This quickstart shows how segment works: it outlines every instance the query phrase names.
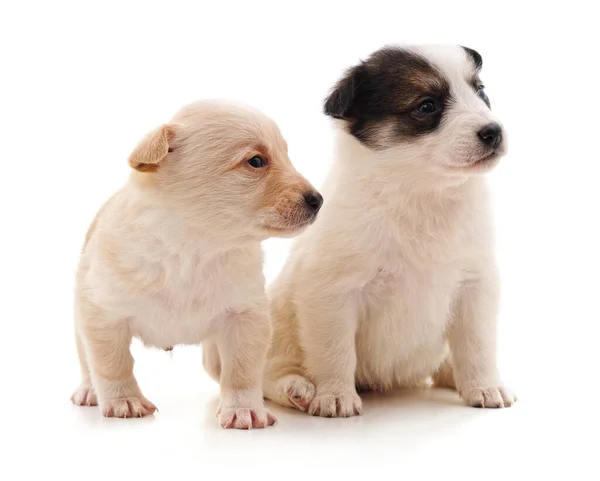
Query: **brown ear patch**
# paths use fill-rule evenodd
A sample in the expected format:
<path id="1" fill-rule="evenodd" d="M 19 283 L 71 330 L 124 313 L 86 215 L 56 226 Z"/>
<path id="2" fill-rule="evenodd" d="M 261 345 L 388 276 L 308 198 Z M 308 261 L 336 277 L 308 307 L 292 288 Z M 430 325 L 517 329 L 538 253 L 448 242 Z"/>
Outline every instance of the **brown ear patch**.
<path id="1" fill-rule="evenodd" d="M 169 145 L 169 139 L 173 137 L 174 133 L 173 127 L 169 125 L 164 125 L 159 128 L 151 132 L 144 137 L 136 147 L 129 158 L 129 165 L 133 168 L 141 172 L 157 172 L 160 163 L 168 153 L 172 151 Z"/>

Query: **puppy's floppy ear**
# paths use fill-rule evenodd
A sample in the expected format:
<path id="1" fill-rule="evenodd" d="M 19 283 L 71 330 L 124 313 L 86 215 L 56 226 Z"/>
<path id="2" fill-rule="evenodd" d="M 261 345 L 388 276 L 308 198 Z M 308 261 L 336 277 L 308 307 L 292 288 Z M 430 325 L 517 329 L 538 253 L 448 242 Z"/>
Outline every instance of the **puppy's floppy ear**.
<path id="1" fill-rule="evenodd" d="M 324 103 L 324 113 L 327 115 L 337 119 L 349 119 L 351 108 L 355 97 L 360 88 L 364 74 L 364 68 L 361 64 L 347 70 L 343 78 L 338 81 L 331 93 Z"/>
<path id="2" fill-rule="evenodd" d="M 476 51 L 470 48 L 461 45 L 461 46 L 472 60 L 477 70 L 480 70 L 482 67 L 482 56 Z"/>
<path id="3" fill-rule="evenodd" d="M 171 125 L 164 125 L 147 134 L 138 144 L 129 157 L 129 165 L 136 170 L 143 172 L 153 172 L 157 171 L 160 163 L 171 150 L 169 146 L 169 141 L 175 134 L 175 128 Z"/>

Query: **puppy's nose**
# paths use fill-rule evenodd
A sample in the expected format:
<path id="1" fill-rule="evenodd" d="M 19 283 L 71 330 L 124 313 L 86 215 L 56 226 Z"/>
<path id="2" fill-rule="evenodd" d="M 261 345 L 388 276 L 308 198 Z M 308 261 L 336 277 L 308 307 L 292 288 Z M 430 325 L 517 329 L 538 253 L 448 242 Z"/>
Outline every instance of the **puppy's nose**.
<path id="1" fill-rule="evenodd" d="M 320 193 L 316 192 L 310 192 L 304 194 L 304 198 L 307 204 L 315 215 L 321 207 L 323 202 L 323 198 Z"/>
<path id="2" fill-rule="evenodd" d="M 502 138 L 502 129 L 500 125 L 496 123 L 490 123 L 481 128 L 477 133 L 481 141 L 486 145 L 490 147 L 495 148 L 501 142 Z"/>

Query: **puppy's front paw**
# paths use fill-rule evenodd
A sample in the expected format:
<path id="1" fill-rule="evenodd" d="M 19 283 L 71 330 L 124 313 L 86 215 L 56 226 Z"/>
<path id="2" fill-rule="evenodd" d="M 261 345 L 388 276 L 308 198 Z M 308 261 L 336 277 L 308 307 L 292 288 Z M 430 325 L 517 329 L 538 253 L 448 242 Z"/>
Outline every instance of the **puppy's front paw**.
<path id="1" fill-rule="evenodd" d="M 155 405 L 143 397 L 120 397 L 118 398 L 112 398 L 103 403 L 102 410 L 104 416 L 107 417 L 127 418 L 136 417 L 141 417 L 151 415 L 157 410 Z"/>
<path id="2" fill-rule="evenodd" d="M 510 389 L 503 386 L 497 387 L 481 387 L 471 388 L 461 391 L 461 397 L 467 405 L 474 407 L 487 408 L 498 408 L 509 407 L 518 399 Z"/>
<path id="3" fill-rule="evenodd" d="M 327 417 L 349 417 L 362 414 L 362 402 L 360 398 L 355 392 L 350 391 L 342 393 L 326 393 L 318 394 L 311 403 L 308 410 L 309 414 L 316 416 Z"/>
<path id="4" fill-rule="evenodd" d="M 273 414 L 265 408 L 219 408 L 217 415 L 220 425 L 226 429 L 232 428 L 239 429 L 247 429 L 264 428 L 275 424 L 277 420 Z"/>
<path id="5" fill-rule="evenodd" d="M 99 404 L 102 414 L 106 417 L 128 418 L 135 417 L 142 417 L 152 415 L 157 409 L 155 405 L 144 397 L 141 392 L 135 378 L 131 377 L 132 378 L 120 381 L 106 381 L 99 378 L 99 383 L 96 384 Z"/>
<path id="6" fill-rule="evenodd" d="M 82 383 L 75 391 L 71 397 L 71 401 L 76 405 L 81 406 L 96 406 L 98 403 L 97 397 L 94 389 L 92 385 L 87 383 Z"/>

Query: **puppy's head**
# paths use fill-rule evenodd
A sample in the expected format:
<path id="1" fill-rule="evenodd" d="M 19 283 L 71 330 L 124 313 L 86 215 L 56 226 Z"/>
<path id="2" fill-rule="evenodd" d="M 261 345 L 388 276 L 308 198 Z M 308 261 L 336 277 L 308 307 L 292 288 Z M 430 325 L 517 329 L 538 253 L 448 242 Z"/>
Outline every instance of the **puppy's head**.
<path id="1" fill-rule="evenodd" d="M 448 175 L 466 175 L 489 170 L 505 152 L 506 142 L 503 127 L 493 114 L 480 75 L 482 57 L 475 51 L 466 47 L 433 45 L 416 47 L 386 47 L 372 54 L 367 60 L 348 70 L 346 74 L 337 84 L 325 103 L 324 110 L 327 115 L 342 121 L 346 130 L 368 148 L 389 153 L 397 153 L 397 161 L 418 169 L 423 169 Z"/>
<path id="2" fill-rule="evenodd" d="M 274 121 L 251 107 L 231 102 L 213 100 L 194 103 L 181 109 L 169 123 L 148 134 L 129 157 L 130 166 L 135 169 L 134 179 L 140 185 L 153 190 L 152 194 L 176 209 L 191 223 L 198 224 L 204 229 L 240 237 L 252 236 L 260 238 L 295 235 L 314 220 L 322 203 L 322 197 L 293 166 L 288 156 L 287 145 Z"/>

